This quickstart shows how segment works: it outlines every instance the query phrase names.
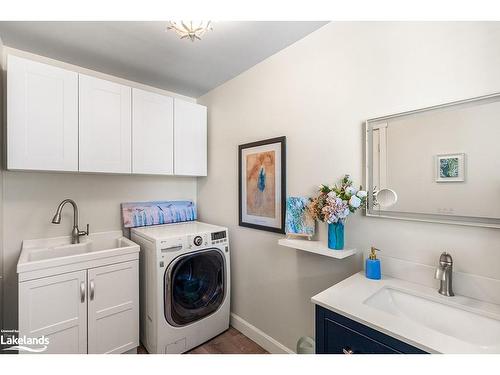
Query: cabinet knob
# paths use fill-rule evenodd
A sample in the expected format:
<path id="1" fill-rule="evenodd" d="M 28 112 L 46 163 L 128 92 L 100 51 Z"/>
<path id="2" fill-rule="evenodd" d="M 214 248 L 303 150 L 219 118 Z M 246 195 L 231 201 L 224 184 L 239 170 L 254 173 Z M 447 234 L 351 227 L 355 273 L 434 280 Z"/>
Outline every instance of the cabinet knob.
<path id="1" fill-rule="evenodd" d="M 351 348 L 347 347 L 346 347 L 342 349 L 344 355 L 345 354 L 354 354 L 354 352 Z"/>

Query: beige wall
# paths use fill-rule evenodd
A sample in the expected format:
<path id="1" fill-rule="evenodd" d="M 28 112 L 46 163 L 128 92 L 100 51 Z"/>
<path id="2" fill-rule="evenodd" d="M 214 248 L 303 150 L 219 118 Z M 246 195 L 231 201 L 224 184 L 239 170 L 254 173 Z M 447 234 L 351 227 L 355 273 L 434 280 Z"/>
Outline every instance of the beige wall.
<path id="1" fill-rule="evenodd" d="M 310 297 L 362 268 L 360 259 L 336 260 L 277 246 L 280 235 L 239 227 L 237 204 L 237 145 L 282 135 L 287 136 L 288 195 L 310 195 L 318 184 L 335 182 L 343 173 L 350 172 L 356 181 L 361 181 L 363 166 L 363 143 L 362 122 L 366 119 L 500 91 L 500 23 L 348 23 L 336 22 L 327 25 L 202 97 L 198 100 L 209 107 L 209 176 L 198 180 L 198 198 L 201 219 L 228 226 L 230 230 L 232 253 L 232 311 L 293 350 L 300 335 L 313 335 L 313 307 L 310 303 Z M 370 218 L 357 215 L 349 219 L 346 231 L 347 246 L 355 246 L 364 251 L 372 244 L 383 250 L 384 254 L 432 265 L 436 264 L 440 252 L 446 249 L 454 255 L 457 270 L 500 279 L 500 230 Z M 326 240 L 325 227 L 321 225 L 320 239 Z"/>
<path id="2" fill-rule="evenodd" d="M 73 198 L 78 204 L 80 211 L 80 222 L 83 227 L 89 222 L 91 232 L 121 229 L 120 202 L 171 199 L 196 199 L 196 177 L 139 176 L 122 175 L 22 172 L 1 171 L 0 176 L 2 195 L 0 201 L 1 214 L 0 219 L 0 235 L 1 240 L 0 255 L 3 249 L 3 276 L 3 317 L 4 327 L 12 329 L 17 327 L 17 282 L 16 265 L 20 252 L 22 239 L 29 239 L 69 235 L 72 225 L 72 212 L 70 207 L 65 207 L 61 225 L 51 224 L 51 219 L 58 204 L 63 198 Z M 166 91 L 152 88 L 110 76 L 83 69 L 6 47 L 3 53 L 11 53 L 36 59 L 66 68 L 72 69 L 136 87 L 149 89 L 169 95 L 176 95 Z M 186 100 L 194 101 L 194 99 L 181 97 Z"/>

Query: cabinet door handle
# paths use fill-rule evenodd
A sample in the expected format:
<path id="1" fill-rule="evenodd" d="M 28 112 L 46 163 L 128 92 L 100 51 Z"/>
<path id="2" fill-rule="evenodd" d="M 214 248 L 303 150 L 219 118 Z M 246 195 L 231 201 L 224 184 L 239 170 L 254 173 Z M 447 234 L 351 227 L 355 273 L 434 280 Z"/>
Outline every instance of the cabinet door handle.
<path id="1" fill-rule="evenodd" d="M 81 303 L 84 303 L 85 301 L 85 282 L 82 281 L 80 284 L 80 295 Z"/>
<path id="2" fill-rule="evenodd" d="M 344 355 L 345 354 L 354 354 L 354 352 L 351 348 L 347 347 L 346 347 L 342 349 Z"/>
<path id="3" fill-rule="evenodd" d="M 94 300 L 95 291 L 95 287 L 94 280 L 91 280 L 90 283 L 90 300 Z"/>

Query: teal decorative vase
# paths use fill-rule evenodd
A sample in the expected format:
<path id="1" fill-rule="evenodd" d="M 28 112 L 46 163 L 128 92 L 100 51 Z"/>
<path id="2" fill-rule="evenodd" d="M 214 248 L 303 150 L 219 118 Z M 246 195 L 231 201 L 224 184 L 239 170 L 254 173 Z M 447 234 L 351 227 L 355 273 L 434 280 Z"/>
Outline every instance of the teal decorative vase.
<path id="1" fill-rule="evenodd" d="M 328 224 L 328 248 L 336 250 L 343 250 L 344 246 L 344 224 L 339 221 L 335 223 Z"/>

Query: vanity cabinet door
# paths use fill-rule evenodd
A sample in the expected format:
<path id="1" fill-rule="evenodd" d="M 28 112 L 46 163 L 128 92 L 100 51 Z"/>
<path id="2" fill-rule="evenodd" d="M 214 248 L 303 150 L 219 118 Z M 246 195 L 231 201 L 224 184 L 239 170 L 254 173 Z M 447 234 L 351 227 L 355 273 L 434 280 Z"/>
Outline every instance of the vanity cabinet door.
<path id="1" fill-rule="evenodd" d="M 79 170 L 85 172 L 131 173 L 131 92 L 131 88 L 120 84 L 80 74 L 79 79 Z"/>
<path id="2" fill-rule="evenodd" d="M 324 319 L 324 349 L 326 353 L 333 354 L 398 354 L 399 352 L 364 335 L 327 318 Z"/>
<path id="3" fill-rule="evenodd" d="M 174 103 L 174 172 L 176 175 L 197 176 L 207 176 L 207 108 L 201 105 L 184 101 L 175 98 Z"/>
<path id="4" fill-rule="evenodd" d="M 132 139 L 132 172 L 140 174 L 152 174 L 173 175 L 173 115 L 174 111 L 173 104 L 173 98 L 166 96 L 134 88 L 132 100 L 133 104 Z"/>
<path id="5" fill-rule="evenodd" d="M 111 353 L 121 353 L 139 347 L 139 285 L 138 260 L 90 269 L 88 271 L 88 354 Z"/>
<path id="6" fill-rule="evenodd" d="M 87 353 L 87 318 L 86 271 L 79 271 L 70 273 L 22 282 L 19 285 L 19 337 L 25 336 L 35 338 L 44 336 L 50 340 L 45 353 L 61 354 L 66 353 Z"/>
<path id="7" fill-rule="evenodd" d="M 60 68 L 10 55 L 7 62 L 7 169 L 27 170 L 68 171 L 78 171 L 78 74 Z"/>
<path id="8" fill-rule="evenodd" d="M 425 352 L 413 346 L 378 331 L 348 318 L 344 316 L 333 312 L 317 305 L 316 308 L 316 354 L 424 354 Z"/>

